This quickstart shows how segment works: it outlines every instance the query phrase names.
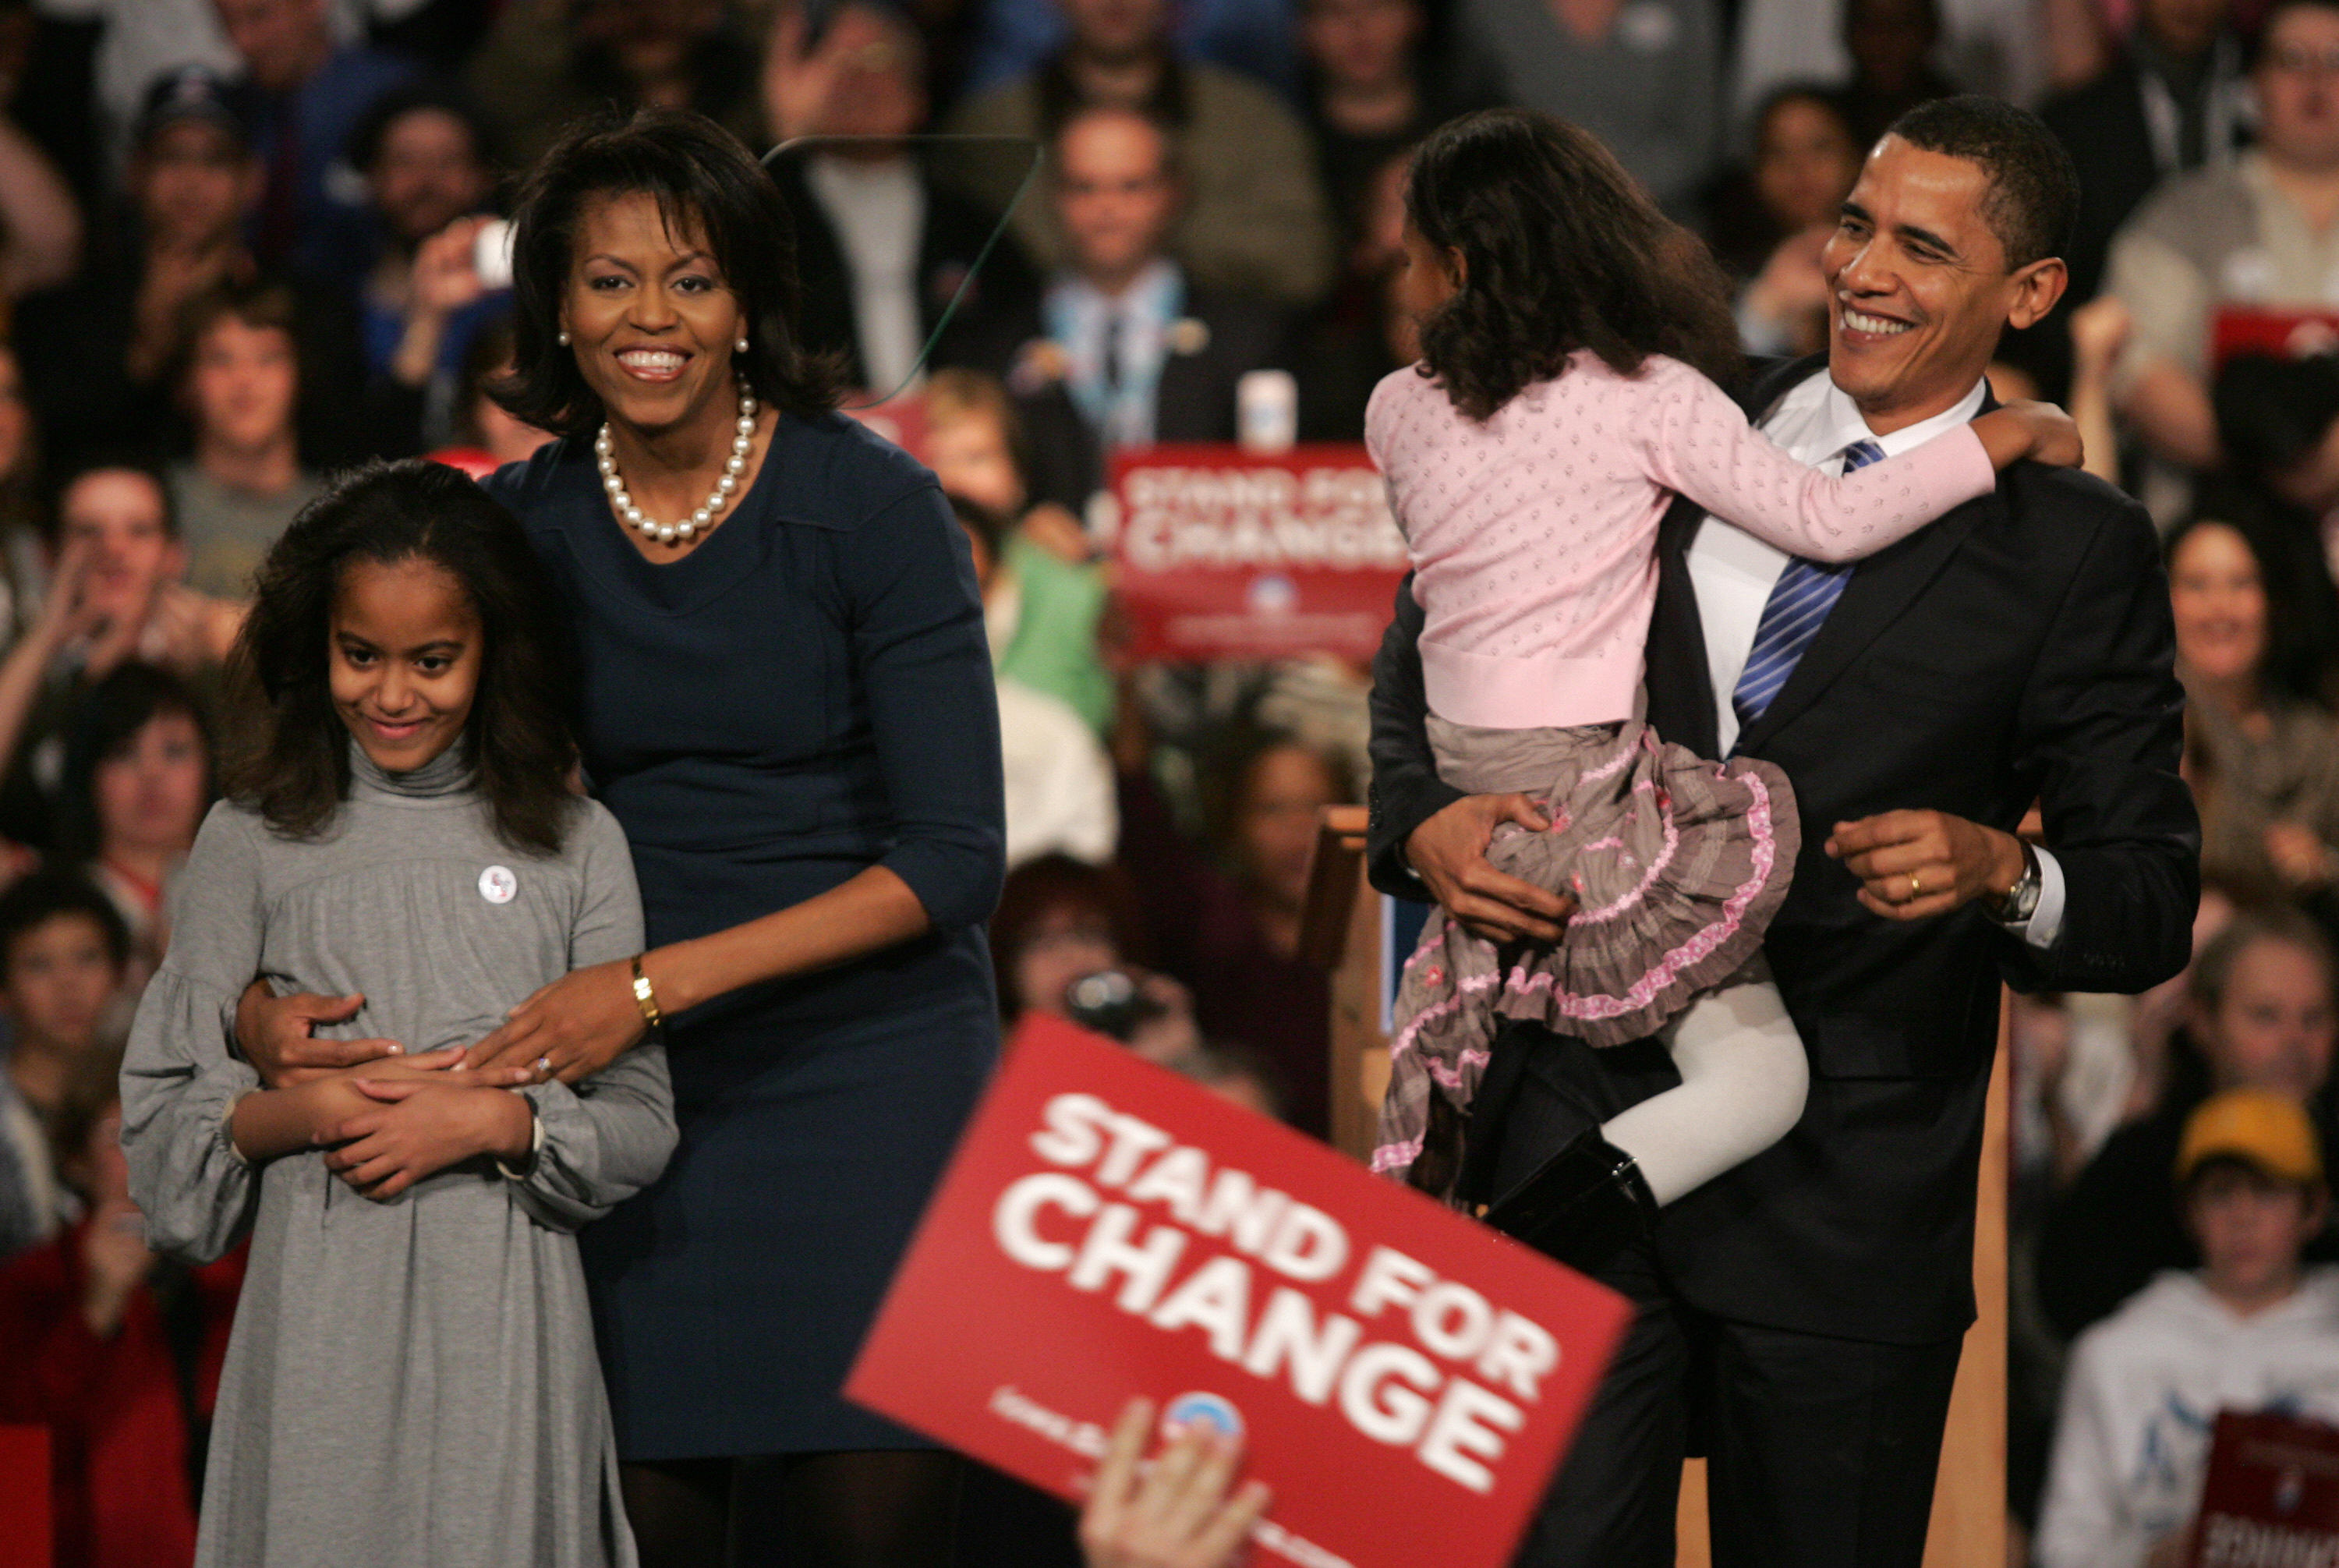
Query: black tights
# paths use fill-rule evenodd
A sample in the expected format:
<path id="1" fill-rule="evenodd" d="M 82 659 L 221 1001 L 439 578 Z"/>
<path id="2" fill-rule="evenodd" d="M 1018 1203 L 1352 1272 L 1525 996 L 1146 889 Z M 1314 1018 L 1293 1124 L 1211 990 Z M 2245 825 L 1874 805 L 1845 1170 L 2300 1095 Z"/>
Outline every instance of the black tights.
<path id="1" fill-rule="evenodd" d="M 927 1450 L 881 1450 L 718 1458 L 622 1465 L 623 1494 L 643 1568 L 951 1568 L 962 1464 L 954 1454 Z"/>

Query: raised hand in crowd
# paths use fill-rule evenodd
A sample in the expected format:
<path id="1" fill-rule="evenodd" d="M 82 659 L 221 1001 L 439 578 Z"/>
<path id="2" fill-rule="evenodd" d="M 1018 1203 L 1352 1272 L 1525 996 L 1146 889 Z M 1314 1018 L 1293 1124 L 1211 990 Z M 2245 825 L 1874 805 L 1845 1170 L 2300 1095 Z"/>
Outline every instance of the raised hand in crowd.
<path id="1" fill-rule="evenodd" d="M 864 5 L 846 5 L 834 12 L 816 44 L 811 41 L 811 23 L 801 0 L 790 0 L 777 7 L 765 53 L 760 86 L 766 120 L 776 141 L 818 133 L 827 122 L 836 91 L 863 51 L 893 46 L 885 20 Z"/>
<path id="2" fill-rule="evenodd" d="M 1507 823 L 1532 832 L 1546 831 L 1551 824 L 1528 794 L 1509 794 L 1466 796 L 1449 804 L 1416 829 L 1406 843 L 1405 858 L 1435 901 L 1475 934 L 1498 943 L 1524 942 L 1544 946 L 1557 942 L 1574 910 L 1574 901 L 1495 869 L 1485 855 L 1496 830 Z"/>
<path id="3" fill-rule="evenodd" d="M 81 1254 L 84 1277 L 82 1306 L 84 1320 L 93 1336 L 100 1339 L 110 1338 L 120 1326 L 134 1295 L 153 1269 L 156 1256 L 147 1247 L 143 1218 L 125 1192 L 108 1197 L 94 1209 L 82 1238 Z"/>
<path id="4" fill-rule="evenodd" d="M 1798 354 L 1814 352 L 1826 346 L 1826 317 L 1831 293 L 1820 256 L 1837 228 L 1832 221 L 1808 228 L 1780 242 L 1740 303 L 1742 320 L 1751 347 Z"/>
<path id="5" fill-rule="evenodd" d="M 2118 483 L 2118 452 L 2110 388 L 2113 370 L 2132 332 L 2134 322 L 2127 305 L 2115 296 L 2103 295 L 2073 311 L 2069 323 L 2073 364 L 2069 398 L 2071 417 L 2078 426 L 2087 451 L 2086 470 L 2108 483 Z"/>
<path id="6" fill-rule="evenodd" d="M 1139 1463 L 1155 1414 L 1151 1402 L 1138 1398 L 1127 1405 L 1117 1423 L 1080 1523 L 1080 1539 L 1088 1568 L 1229 1568 L 1238 1561 L 1249 1532 L 1271 1500 L 1268 1486 L 1253 1479 L 1229 1495 L 1240 1455 L 1240 1441 L 1198 1424 L 1180 1432 L 1145 1469 Z"/>
<path id="7" fill-rule="evenodd" d="M 488 215 L 472 215 L 458 219 L 418 246 L 409 278 L 410 291 L 402 333 L 390 366 L 393 377 L 409 386 L 419 386 L 429 380 L 438 364 L 449 324 L 458 313 L 475 303 L 489 291 L 475 263 L 479 232 L 497 219 Z"/>

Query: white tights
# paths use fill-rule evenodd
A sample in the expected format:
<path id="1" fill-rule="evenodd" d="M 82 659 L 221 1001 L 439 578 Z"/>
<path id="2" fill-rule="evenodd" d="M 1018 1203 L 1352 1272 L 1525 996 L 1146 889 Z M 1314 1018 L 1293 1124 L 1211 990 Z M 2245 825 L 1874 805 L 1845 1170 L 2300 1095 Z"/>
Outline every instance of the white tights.
<path id="1" fill-rule="evenodd" d="M 1782 1139 L 1800 1118 L 1807 1097 L 1809 1069 L 1803 1047 L 1774 984 L 1766 979 L 1739 981 L 1702 994 L 1663 1031 L 1683 1083 L 1621 1112 L 1602 1128 L 1603 1136 L 1619 1149 L 1633 1156 L 1658 1204 L 1665 1205 Z"/>

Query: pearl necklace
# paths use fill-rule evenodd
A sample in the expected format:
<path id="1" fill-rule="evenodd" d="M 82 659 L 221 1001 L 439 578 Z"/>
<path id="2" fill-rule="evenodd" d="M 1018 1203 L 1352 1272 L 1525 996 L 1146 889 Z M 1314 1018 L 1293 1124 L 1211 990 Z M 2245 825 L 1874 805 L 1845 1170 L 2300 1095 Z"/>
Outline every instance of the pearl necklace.
<path id="1" fill-rule="evenodd" d="M 604 487 L 617 515 L 645 537 L 666 544 L 690 540 L 700 532 L 710 528 L 716 515 L 728 505 L 747 466 L 755 431 L 756 401 L 744 379 L 738 382 L 739 400 L 731 455 L 725 459 L 725 471 L 707 500 L 683 521 L 664 525 L 646 516 L 630 496 L 617 470 L 610 426 L 606 421 L 599 429 L 594 446 Z"/>

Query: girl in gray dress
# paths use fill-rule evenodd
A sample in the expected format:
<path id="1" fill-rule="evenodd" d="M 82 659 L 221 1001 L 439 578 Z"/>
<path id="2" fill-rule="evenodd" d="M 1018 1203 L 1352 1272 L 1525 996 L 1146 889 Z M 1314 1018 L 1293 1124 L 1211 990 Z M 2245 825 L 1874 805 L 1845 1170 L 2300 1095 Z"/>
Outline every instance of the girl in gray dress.
<path id="1" fill-rule="evenodd" d="M 139 1011 L 123 1080 L 124 1150 L 154 1246 L 190 1259 L 210 1259 L 252 1234 L 249 1272 L 219 1394 L 202 1511 L 198 1563 L 234 1568 L 634 1563 L 574 1231 L 656 1178 L 675 1144 L 671 1096 L 662 1049 L 646 1045 L 572 1089 L 530 1069 L 465 1073 L 449 1065 L 521 1000 L 573 968 L 637 954 L 643 928 L 627 844 L 609 813 L 567 791 L 572 762 L 557 599 L 517 521 L 454 470 L 412 461 L 362 470 L 307 508 L 271 552 L 238 656 L 267 699 L 260 742 L 206 823 L 174 890 L 173 942 Z M 396 1037 L 412 1055 L 268 1090 L 230 1046 L 236 1000 L 256 972 L 281 990 L 364 996 L 348 1033 Z"/>

